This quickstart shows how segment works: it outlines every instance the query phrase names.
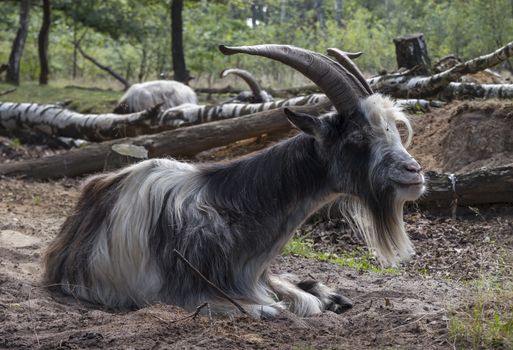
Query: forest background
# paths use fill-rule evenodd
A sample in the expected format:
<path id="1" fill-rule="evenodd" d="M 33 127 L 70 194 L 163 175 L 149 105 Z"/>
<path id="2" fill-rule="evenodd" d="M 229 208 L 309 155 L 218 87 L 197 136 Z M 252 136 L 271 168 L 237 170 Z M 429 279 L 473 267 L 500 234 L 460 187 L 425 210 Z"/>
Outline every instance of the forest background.
<path id="1" fill-rule="evenodd" d="M 263 43 L 290 44 L 321 52 L 330 47 L 337 47 L 347 51 L 363 51 L 364 55 L 358 59 L 359 68 L 370 74 L 395 70 L 396 66 L 393 38 L 410 33 L 424 32 L 432 62 L 450 53 L 466 60 L 490 52 L 507 43 L 513 31 L 513 0 L 446 0 L 302 0 L 204 1 L 185 1 L 183 7 L 183 35 L 184 51 L 187 68 L 195 79 L 190 84 L 194 86 L 215 85 L 219 72 L 228 67 L 228 59 L 217 51 L 218 44 L 248 45 Z M 106 73 L 87 61 L 78 53 L 73 43 L 79 41 L 83 50 L 99 61 L 108 65 L 130 82 L 153 80 L 163 76 L 173 78 L 173 67 L 171 49 L 171 2 L 163 0 L 89 0 L 85 1 L 65 0 L 51 0 L 52 16 L 48 49 L 50 82 L 68 82 L 72 80 L 118 88 L 122 87 Z M 231 59 L 230 65 L 251 70 L 266 86 L 287 87 L 303 82 L 301 77 L 282 65 L 248 56 L 238 56 Z M 29 30 L 21 63 L 20 81 L 37 80 L 40 70 L 37 39 L 43 16 L 42 6 L 39 1 L 32 1 Z M 3 19 L 0 23 L 0 63 L 7 63 L 15 35 L 19 25 L 20 1 L 2 0 L 0 4 Z M 511 60 L 502 67 L 512 70 Z"/>

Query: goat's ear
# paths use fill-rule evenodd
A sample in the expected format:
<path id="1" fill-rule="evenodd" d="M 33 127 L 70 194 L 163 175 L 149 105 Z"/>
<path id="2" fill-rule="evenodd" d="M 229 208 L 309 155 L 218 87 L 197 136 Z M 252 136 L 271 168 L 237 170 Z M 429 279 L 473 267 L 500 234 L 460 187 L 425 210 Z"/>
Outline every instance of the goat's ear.
<path id="1" fill-rule="evenodd" d="M 317 138 L 321 133 L 321 127 L 322 125 L 319 119 L 303 113 L 294 112 L 287 108 L 284 108 L 284 112 L 287 118 L 291 123 L 293 125 L 304 132 Z"/>

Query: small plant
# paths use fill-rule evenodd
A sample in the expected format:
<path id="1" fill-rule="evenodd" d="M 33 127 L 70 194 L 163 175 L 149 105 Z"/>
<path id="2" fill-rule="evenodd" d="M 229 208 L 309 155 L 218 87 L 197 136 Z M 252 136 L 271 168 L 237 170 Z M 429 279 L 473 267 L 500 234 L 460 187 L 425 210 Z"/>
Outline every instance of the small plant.
<path id="1" fill-rule="evenodd" d="M 370 253 L 361 249 L 357 249 L 352 252 L 347 252 L 343 254 L 338 254 L 326 252 L 321 252 L 317 251 L 313 248 L 312 243 L 303 238 L 295 238 L 287 243 L 282 252 L 283 255 L 296 255 L 311 259 L 330 263 L 342 266 L 350 267 L 358 270 L 382 273 L 384 272 L 397 274 L 399 272 L 394 268 L 383 268 L 374 263 L 374 260 Z"/>
<path id="2" fill-rule="evenodd" d="M 450 320 L 449 325 L 450 338 L 457 345 L 463 348 L 481 349 L 482 348 L 505 349 L 513 349 L 513 285 L 503 285 L 487 281 L 479 281 L 477 288 L 477 295 L 473 304 L 465 310 L 461 312 L 454 313 Z"/>
<path id="3" fill-rule="evenodd" d="M 17 148 L 21 146 L 22 144 L 21 140 L 18 138 L 15 137 L 10 139 L 10 144 L 11 144 L 13 148 Z"/>

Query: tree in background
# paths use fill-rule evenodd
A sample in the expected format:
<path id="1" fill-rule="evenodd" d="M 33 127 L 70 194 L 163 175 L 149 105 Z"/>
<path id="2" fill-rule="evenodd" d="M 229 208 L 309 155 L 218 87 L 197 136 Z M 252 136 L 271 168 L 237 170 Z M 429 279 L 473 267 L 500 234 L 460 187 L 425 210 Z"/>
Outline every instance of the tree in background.
<path id="1" fill-rule="evenodd" d="M 357 65 L 368 74 L 397 69 L 392 38 L 418 32 L 424 33 L 433 61 L 451 53 L 465 59 L 478 56 L 510 41 L 513 31 L 512 0 L 472 0 L 466 1 L 412 0 L 275 0 L 227 1 L 197 0 L 193 1 L 141 0 L 51 0 L 51 34 L 49 48 L 51 59 L 49 66 L 53 80 L 72 77 L 74 42 L 79 41 L 85 52 L 131 81 L 155 79 L 162 73 L 166 74 L 175 70 L 176 78 L 183 81 L 192 73 L 197 79 L 194 84 L 217 84 L 219 72 L 229 65 L 248 69 L 261 79 L 262 84 L 283 87 L 307 83 L 302 76 L 277 64 L 250 57 L 222 57 L 216 47 L 221 43 L 238 45 L 242 44 L 277 43 L 294 45 L 322 52 L 329 47 L 337 47 L 349 51 L 364 51 Z M 36 80 L 40 73 L 37 36 L 44 20 L 44 11 L 31 11 L 31 24 L 19 69 L 20 79 Z M 20 1 L 0 0 L 0 62 L 6 64 L 19 26 Z M 93 81 L 111 79 L 106 73 L 79 57 L 75 77 Z M 183 61 L 173 56 L 170 9 L 174 6 L 184 6 L 176 15 L 181 14 L 182 21 L 177 20 L 175 33 L 182 35 L 173 40 L 173 45 L 182 44 L 175 53 L 182 56 Z M 41 0 L 31 2 L 40 9 Z M 498 68 L 508 68 L 507 63 Z"/>
<path id="2" fill-rule="evenodd" d="M 186 67 L 183 46 L 183 22 L 182 18 L 183 0 L 171 0 L 170 4 L 171 16 L 171 30 L 172 56 L 174 75 L 174 79 L 187 84 L 189 80 L 189 75 Z"/>
<path id="3" fill-rule="evenodd" d="M 8 65 L 6 78 L 7 82 L 14 84 L 19 85 L 20 79 L 20 63 L 24 48 L 28 32 L 30 7 L 31 1 L 29 0 L 21 0 L 20 4 L 20 8 L 19 27 L 15 39 L 14 39 L 12 47 Z"/>
<path id="4" fill-rule="evenodd" d="M 51 9 L 50 0 L 43 0 L 43 18 L 41 28 L 38 37 L 38 49 L 40 65 L 39 85 L 48 85 L 48 76 L 49 72 L 48 61 L 48 49 L 49 35 L 51 20 Z"/>

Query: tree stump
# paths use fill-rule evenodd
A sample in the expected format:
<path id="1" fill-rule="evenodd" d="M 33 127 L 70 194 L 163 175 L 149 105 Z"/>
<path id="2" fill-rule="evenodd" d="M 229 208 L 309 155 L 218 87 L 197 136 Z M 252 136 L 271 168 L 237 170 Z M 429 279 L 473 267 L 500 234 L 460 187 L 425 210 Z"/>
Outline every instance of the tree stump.
<path id="1" fill-rule="evenodd" d="M 105 162 L 104 170 L 108 171 L 117 169 L 139 162 L 143 160 L 148 159 L 148 152 L 144 146 L 138 146 L 126 143 L 121 144 L 115 144 L 111 146 L 111 151 L 109 153 Z"/>
<path id="2" fill-rule="evenodd" d="M 423 33 L 417 33 L 410 35 L 399 37 L 393 39 L 396 49 L 396 56 L 398 67 L 401 68 L 410 69 L 417 66 L 421 67 L 415 71 L 415 75 L 430 75 L 431 67 L 431 62 L 428 54 L 427 47 Z"/>

